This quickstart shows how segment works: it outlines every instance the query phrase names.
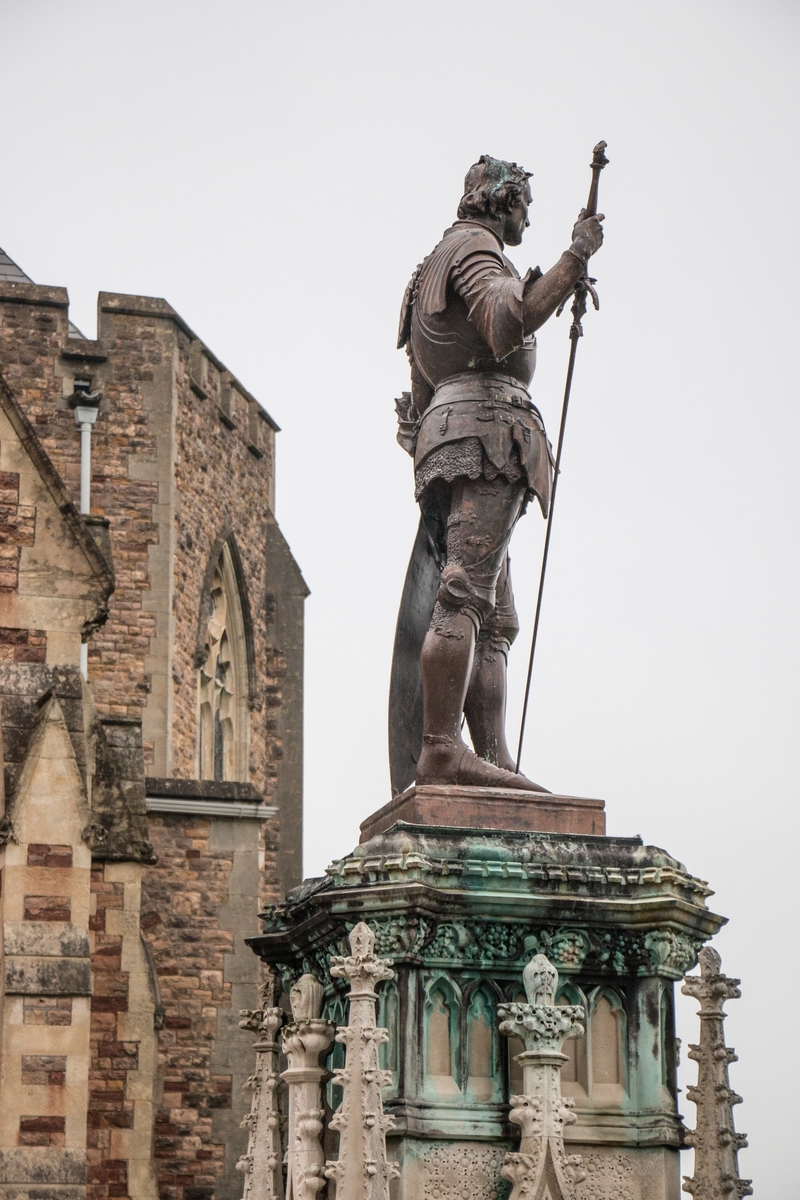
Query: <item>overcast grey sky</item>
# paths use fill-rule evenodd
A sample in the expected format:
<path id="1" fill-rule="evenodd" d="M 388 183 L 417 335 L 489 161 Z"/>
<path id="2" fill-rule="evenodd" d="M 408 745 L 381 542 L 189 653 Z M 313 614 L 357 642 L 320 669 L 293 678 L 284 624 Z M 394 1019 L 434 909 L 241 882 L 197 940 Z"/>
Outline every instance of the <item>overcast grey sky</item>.
<path id="1" fill-rule="evenodd" d="M 386 695 L 396 606 L 416 523 L 410 462 L 394 442 L 393 398 L 408 383 L 405 356 L 394 349 L 399 302 L 410 272 L 452 221 L 466 168 L 483 152 L 515 159 L 534 172 L 532 226 L 514 258 L 521 268 L 556 261 L 587 193 L 591 147 L 604 137 L 611 162 L 601 180 L 607 244 L 593 262 L 603 308 L 586 319 L 575 381 L 523 769 L 554 790 L 605 798 L 610 833 L 635 834 L 666 848 L 716 889 L 712 904 L 732 920 L 717 942 L 727 973 L 743 977 L 744 999 L 730 1004 L 729 1035 L 741 1058 L 730 1073 L 745 1102 L 735 1115 L 752 1142 L 740 1162 L 764 1200 L 794 1200 L 798 1193 L 793 1145 L 796 1085 L 798 706 L 798 230 L 798 5 L 778 0 L 605 0 L 539 0 L 267 3 L 254 0 L 0 0 L 3 96 L 0 125 L 4 164 L 0 244 L 37 282 L 68 286 L 74 321 L 92 337 L 98 289 L 165 296 L 279 421 L 277 515 L 309 583 L 306 691 L 306 870 L 315 874 L 355 844 L 359 821 L 387 800 Z M 512 664 L 510 727 L 517 726 L 544 525 L 532 509 L 514 536 L 512 555 L 523 629 Z M 555 436 L 568 347 L 566 319 L 542 330 L 535 398 Z M 680 1002 L 684 1041 L 697 1040 L 694 1002 Z"/>

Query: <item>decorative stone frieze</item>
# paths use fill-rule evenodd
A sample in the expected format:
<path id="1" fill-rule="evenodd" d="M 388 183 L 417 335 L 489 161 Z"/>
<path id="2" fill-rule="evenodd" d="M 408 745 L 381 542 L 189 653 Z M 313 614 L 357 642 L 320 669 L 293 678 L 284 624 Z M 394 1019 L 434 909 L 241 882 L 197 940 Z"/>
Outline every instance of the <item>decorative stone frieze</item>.
<path id="1" fill-rule="evenodd" d="M 388 1032 L 375 1025 L 376 985 L 394 977 L 391 960 L 378 958 L 374 952 L 375 937 L 367 924 L 360 922 L 348 937 L 352 954 L 333 958 L 331 976 L 347 979 L 350 985 L 348 1026 L 337 1029 L 336 1039 L 347 1047 L 345 1067 L 334 1072 L 334 1082 L 344 1090 L 341 1106 L 329 1124 L 339 1132 L 339 1159 L 327 1163 L 326 1177 L 336 1180 L 336 1200 L 388 1200 L 390 1180 L 399 1176 L 397 1165 L 389 1161 L 386 1148 L 386 1132 L 393 1128 L 394 1120 L 383 1112 L 382 1089 L 391 1083 L 391 1072 L 380 1069 L 379 1046 L 388 1041 Z"/>
<path id="2" fill-rule="evenodd" d="M 388 921 L 374 921 L 377 947 L 398 961 L 421 961 L 446 967 L 463 964 L 485 969 L 498 965 L 514 970 L 521 967 L 531 952 L 546 953 L 564 975 L 577 974 L 585 970 L 607 975 L 660 975 L 677 980 L 695 964 L 702 940 L 667 929 L 658 929 L 639 935 L 623 929 L 594 929 L 587 926 L 532 928 L 528 925 L 464 920 L 437 923 L 421 918 L 414 920 L 399 918 Z M 342 951 L 345 932 L 343 928 L 342 936 L 333 938 L 305 955 L 300 964 L 276 966 L 287 992 L 304 971 L 327 971 L 334 956 Z"/>
<path id="3" fill-rule="evenodd" d="M 256 1072 L 246 1081 L 253 1092 L 251 1110 L 242 1123 L 249 1130 L 248 1151 L 236 1164 L 245 1176 L 243 1200 L 283 1200 L 282 1152 L 280 1130 L 280 1117 L 277 1092 L 279 1082 L 277 1034 L 284 1020 L 284 1012 L 274 1004 L 275 983 L 271 976 L 260 989 L 262 1008 L 253 1010 L 241 1010 L 240 1028 L 249 1029 L 259 1035 L 254 1047 L 256 1054 Z"/>
<path id="4" fill-rule="evenodd" d="M 732 1108 L 743 1099 L 729 1087 L 728 1065 L 738 1060 L 735 1052 L 725 1044 L 723 1006 L 727 1000 L 741 998 L 740 981 L 721 974 L 721 957 L 712 947 L 705 947 L 699 954 L 700 976 L 686 976 L 682 992 L 700 1001 L 700 1043 L 689 1047 L 689 1057 L 698 1063 L 698 1085 L 687 1088 L 687 1097 L 696 1107 L 696 1128 L 686 1135 L 686 1143 L 694 1148 L 694 1176 L 685 1178 L 683 1189 L 697 1200 L 727 1200 L 752 1195 L 751 1181 L 739 1178 L 738 1151 L 748 1145 L 746 1135 L 735 1131 Z"/>
<path id="5" fill-rule="evenodd" d="M 499 1006 L 500 1033 L 523 1041 L 524 1051 L 515 1057 L 523 1068 L 523 1093 L 510 1097 L 510 1120 L 522 1129 L 519 1151 L 507 1154 L 501 1173 L 512 1185 L 511 1200 L 575 1200 L 574 1187 L 586 1177 L 579 1156 L 566 1154 L 563 1134 L 565 1125 L 574 1124 L 573 1101 L 562 1096 L 560 1074 L 567 1057 L 562 1052 L 562 1045 L 568 1039 L 584 1035 L 584 1009 L 578 1005 L 555 1005 L 559 974 L 544 955 L 537 953 L 525 969 L 522 977 L 528 1001 Z"/>
<path id="6" fill-rule="evenodd" d="M 293 1200 L 314 1200 L 325 1187 L 325 1157 L 322 1142 L 324 1127 L 324 1108 L 322 1098 L 322 1083 L 330 1075 L 320 1064 L 320 1057 L 328 1051 L 334 1039 L 335 1023 L 320 1018 L 325 987 L 312 975 L 306 973 L 292 988 L 290 994 L 293 1022 L 284 1028 L 282 1042 L 289 1068 L 280 1075 L 288 1087 L 287 1175 L 291 1182 L 286 1186 Z"/>

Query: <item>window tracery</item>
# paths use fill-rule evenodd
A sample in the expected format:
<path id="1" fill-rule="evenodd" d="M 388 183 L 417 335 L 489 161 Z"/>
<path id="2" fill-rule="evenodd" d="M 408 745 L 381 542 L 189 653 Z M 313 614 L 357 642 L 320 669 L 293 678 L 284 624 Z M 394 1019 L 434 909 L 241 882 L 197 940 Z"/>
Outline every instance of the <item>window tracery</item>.
<path id="1" fill-rule="evenodd" d="M 230 550 L 226 542 L 220 552 L 207 594 L 205 636 L 206 657 L 199 670 L 199 699 L 198 774 L 201 779 L 220 781 L 247 780 L 249 729 L 249 710 L 247 700 L 247 664 L 242 606 Z"/>

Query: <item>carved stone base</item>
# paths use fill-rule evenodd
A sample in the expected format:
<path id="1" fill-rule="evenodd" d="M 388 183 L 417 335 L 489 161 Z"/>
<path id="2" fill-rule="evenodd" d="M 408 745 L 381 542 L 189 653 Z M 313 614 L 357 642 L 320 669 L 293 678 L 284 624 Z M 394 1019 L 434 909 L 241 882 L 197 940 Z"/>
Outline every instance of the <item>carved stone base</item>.
<path id="1" fill-rule="evenodd" d="M 515 1142 L 499 1140 L 495 1142 L 426 1140 L 405 1137 L 391 1142 L 391 1154 L 400 1167 L 401 1174 L 394 1200 L 494 1200 L 507 1200 L 510 1188 L 500 1173 L 506 1152 L 515 1148 Z M 677 1152 L 663 1147 L 645 1148 L 601 1147 L 570 1142 L 567 1148 L 570 1154 L 580 1152 L 587 1177 L 575 1187 L 575 1200 L 677 1200 L 681 1196 Z"/>
<path id="2" fill-rule="evenodd" d="M 569 1142 L 568 1149 L 570 1153 L 581 1153 L 582 1168 L 586 1171 L 586 1178 L 578 1184 L 575 1192 L 576 1200 L 677 1200 L 681 1196 L 678 1153 L 666 1147 L 641 1147 L 634 1149 L 611 1146 L 604 1147 Z"/>
<path id="3" fill-rule="evenodd" d="M 512 1148 L 512 1141 L 489 1143 L 463 1140 L 459 1141 L 423 1140 L 403 1138 L 391 1147 L 401 1171 L 396 1200 L 474 1200 L 504 1200 L 508 1196 L 509 1186 L 500 1173 L 506 1153 Z"/>
<path id="4" fill-rule="evenodd" d="M 499 1034 L 499 1009 L 519 1002 L 524 970 L 534 954 L 544 954 L 559 973 L 557 1003 L 583 1007 L 587 1036 L 566 1042 L 561 1092 L 575 1101 L 576 1122 L 565 1129 L 566 1154 L 581 1154 L 588 1177 L 575 1186 L 576 1200 L 680 1200 L 678 1157 L 684 1134 L 677 1107 L 673 986 L 694 963 L 699 948 L 723 923 L 707 906 L 709 888 L 664 851 L 633 838 L 405 823 L 396 823 L 329 866 L 324 879 L 310 880 L 264 914 L 265 932 L 248 941 L 289 987 L 306 971 L 327 983 L 323 1018 L 344 1024 L 344 998 L 330 972 L 354 926 L 365 921 L 375 935 L 375 954 L 392 959 L 395 977 L 379 987 L 377 1024 L 390 1032 L 381 1050 L 380 1069 L 390 1080 L 383 1093 L 384 1112 L 395 1119 L 386 1147 L 402 1171 L 391 1200 L 507 1200 L 509 1183 L 499 1174 L 507 1151 L 517 1152 L 520 1142 L 509 1120 L 509 1098 L 524 1091 L 522 1044 Z M 334 1072 L 344 1066 L 339 1043 L 327 1067 Z M 503 802 L 520 806 L 531 800 L 503 794 Z M 536 795 L 535 801 L 558 807 L 560 798 Z M 342 1102 L 333 1084 L 328 1099 L 333 1108 Z"/>
<path id="5" fill-rule="evenodd" d="M 390 1141 L 390 1152 L 401 1170 L 397 1191 L 397 1200 L 465 1200 L 506 1200 L 510 1187 L 500 1174 L 506 1152 L 516 1147 L 515 1142 L 498 1140 L 492 1144 L 478 1141 L 421 1141 L 414 1138 L 397 1138 Z M 678 1200 L 680 1193 L 678 1152 L 662 1146 L 632 1148 L 617 1146 L 583 1146 L 571 1141 L 566 1151 L 580 1154 L 588 1177 L 576 1186 L 576 1200 Z"/>
<path id="6" fill-rule="evenodd" d="M 605 832 L 604 800 L 507 789 L 449 785 L 426 785 L 418 787 L 413 786 L 368 817 L 361 825 L 361 844 L 388 829 L 399 821 L 420 825 L 457 827 L 469 829 L 499 829 L 512 831 L 562 833 L 603 836 Z"/>

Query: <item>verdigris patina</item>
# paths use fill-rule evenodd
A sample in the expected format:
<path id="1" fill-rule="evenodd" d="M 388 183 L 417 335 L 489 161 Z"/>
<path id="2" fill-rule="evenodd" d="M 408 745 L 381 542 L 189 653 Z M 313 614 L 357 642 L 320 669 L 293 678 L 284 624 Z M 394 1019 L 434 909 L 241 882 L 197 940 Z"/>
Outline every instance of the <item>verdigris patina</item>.
<path id="1" fill-rule="evenodd" d="M 500 1010 L 521 1001 L 521 976 L 532 955 L 544 954 L 559 972 L 557 1003 L 584 1007 L 587 1037 L 570 1043 L 562 1076 L 564 1094 L 575 1102 L 576 1121 L 565 1133 L 569 1151 L 583 1154 L 588 1180 L 577 1185 L 576 1200 L 674 1200 L 679 1190 L 678 1149 L 684 1135 L 677 1105 L 673 986 L 695 962 L 699 948 L 723 923 L 706 905 L 711 891 L 676 859 L 638 839 L 463 829 L 399 824 L 331 864 L 324 878 L 309 881 L 263 915 L 265 933 L 248 941 L 281 978 L 287 991 L 304 972 L 326 982 L 325 1017 L 344 1025 L 344 990 L 330 976 L 331 964 L 347 951 L 347 939 L 356 925 L 366 921 L 375 938 L 374 953 L 392 959 L 395 978 L 381 984 L 377 1024 L 390 1032 L 380 1067 L 390 1074 L 383 1101 L 396 1126 L 388 1134 L 389 1151 L 400 1167 L 399 1200 L 456 1200 L 474 1178 L 475 1196 L 495 1198 L 504 1154 L 514 1149 L 508 1098 L 525 1090 L 516 1056 L 524 1047 L 499 1035 Z M 329 1067 L 344 1066 L 338 1046 Z"/>

